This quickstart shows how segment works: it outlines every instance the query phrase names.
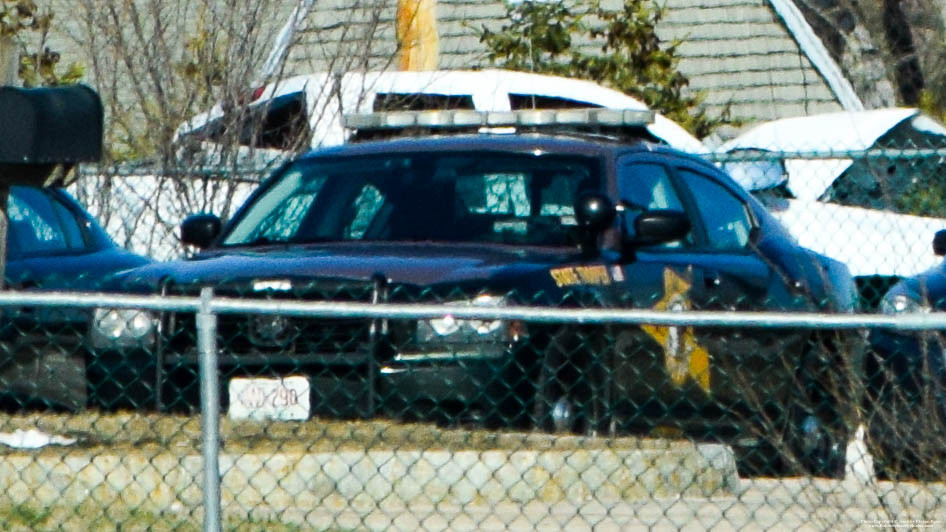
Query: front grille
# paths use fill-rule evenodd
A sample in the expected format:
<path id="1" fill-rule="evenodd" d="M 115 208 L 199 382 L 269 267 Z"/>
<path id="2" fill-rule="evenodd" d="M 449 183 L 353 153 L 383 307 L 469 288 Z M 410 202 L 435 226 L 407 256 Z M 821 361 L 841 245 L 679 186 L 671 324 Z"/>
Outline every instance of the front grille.
<path id="1" fill-rule="evenodd" d="M 220 314 L 218 318 L 217 346 L 223 362 L 227 359 L 269 357 L 303 363 L 308 359 L 325 361 L 333 357 L 362 356 L 372 352 L 372 320 L 364 318 L 312 318 L 295 316 L 256 314 Z M 347 302 L 378 302 L 380 298 L 374 282 L 325 281 L 313 282 L 285 291 L 253 291 L 253 281 L 241 284 L 231 283 L 214 288 L 216 295 L 274 300 L 334 301 Z M 168 313 L 163 316 L 162 335 L 165 357 L 171 359 L 183 357 L 188 359 L 196 357 L 196 316 L 192 313 Z M 166 293 L 197 293 L 199 289 L 187 290 L 170 286 Z"/>
<path id="2" fill-rule="evenodd" d="M 222 353 L 237 354 L 279 353 L 289 355 L 322 354 L 339 354 L 363 352 L 370 341 L 371 321 L 364 319 L 336 319 L 293 317 L 264 315 L 237 315 L 226 314 L 218 316 L 218 348 Z M 187 313 L 171 315 L 168 320 L 169 326 L 166 345 L 171 351 L 180 352 L 191 350 L 196 344 L 196 330 L 195 315 Z"/>

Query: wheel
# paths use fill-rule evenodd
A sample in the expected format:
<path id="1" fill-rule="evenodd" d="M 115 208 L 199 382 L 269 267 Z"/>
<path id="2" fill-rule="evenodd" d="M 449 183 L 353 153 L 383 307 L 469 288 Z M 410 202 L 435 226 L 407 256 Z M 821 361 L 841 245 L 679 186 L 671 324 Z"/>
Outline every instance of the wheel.
<path id="1" fill-rule="evenodd" d="M 789 471 L 795 470 L 807 475 L 831 478 L 840 478 L 844 476 L 845 454 L 847 442 L 847 431 L 843 431 L 812 409 L 799 405 L 795 405 L 788 413 L 789 425 L 785 433 L 789 451 Z"/>
<path id="2" fill-rule="evenodd" d="M 796 387 L 785 412 L 782 434 L 788 454 L 784 459 L 789 472 L 840 479 L 844 473 L 846 446 L 852 433 L 854 401 L 849 398 L 855 397 L 846 372 L 849 368 L 843 363 L 844 353 L 832 339 L 822 334 L 815 334 L 796 372 Z"/>
<path id="3" fill-rule="evenodd" d="M 562 433 L 581 433 L 585 432 L 583 425 L 580 420 L 581 416 L 579 410 L 582 404 L 579 394 L 575 388 L 576 384 L 561 381 L 555 371 L 557 364 L 554 358 L 548 357 L 542 363 L 540 376 L 537 385 L 532 418 L 536 428 L 545 432 Z"/>
<path id="4" fill-rule="evenodd" d="M 610 388 L 607 377 L 610 350 L 605 346 L 603 330 L 561 328 L 552 334 L 538 362 L 532 420 L 537 429 L 549 432 L 594 435 L 605 429 L 607 424 L 606 413 Z"/>
<path id="5" fill-rule="evenodd" d="M 0 349 L 4 354 L 0 367 L 0 401 L 3 411 L 38 411 L 77 412 L 83 410 L 87 404 L 87 397 L 85 385 L 86 375 L 85 361 L 83 357 L 58 346 L 31 346 L 19 349 L 4 342 Z"/>

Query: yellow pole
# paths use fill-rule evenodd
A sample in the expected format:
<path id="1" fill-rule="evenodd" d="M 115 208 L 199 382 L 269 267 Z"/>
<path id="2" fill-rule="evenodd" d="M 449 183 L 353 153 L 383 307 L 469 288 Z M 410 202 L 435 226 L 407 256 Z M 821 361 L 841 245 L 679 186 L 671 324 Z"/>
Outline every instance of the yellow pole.
<path id="1" fill-rule="evenodd" d="M 437 70 L 439 61 L 439 38 L 437 29 L 436 0 L 398 0 L 396 18 L 396 35 L 398 43 L 399 56 L 398 65 L 399 70 L 408 71 Z"/>

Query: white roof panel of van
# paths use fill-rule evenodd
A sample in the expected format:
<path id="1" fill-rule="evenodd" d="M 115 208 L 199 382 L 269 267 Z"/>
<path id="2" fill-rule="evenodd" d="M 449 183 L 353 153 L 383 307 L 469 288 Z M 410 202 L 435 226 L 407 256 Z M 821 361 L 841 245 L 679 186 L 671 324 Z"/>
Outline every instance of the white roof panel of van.
<path id="1" fill-rule="evenodd" d="M 773 151 L 800 152 L 811 151 L 823 152 L 864 150 L 870 147 L 885 133 L 904 120 L 917 114 L 919 110 L 911 108 L 888 108 L 862 111 L 847 111 L 781 119 L 766 122 L 756 126 L 720 146 L 719 152 L 728 152 L 740 149 L 757 149 Z"/>
<path id="2" fill-rule="evenodd" d="M 782 168 L 768 160 L 724 163 L 724 168 L 742 185 L 749 190 L 765 189 L 787 180 L 788 188 L 797 199 L 816 200 L 854 162 L 849 158 L 824 158 L 825 154 L 868 150 L 881 137 L 903 121 L 919 115 L 918 109 L 909 108 L 888 108 L 860 111 L 847 111 L 773 120 L 756 126 L 720 146 L 716 152 L 723 153 L 745 150 L 796 153 L 818 153 L 818 158 L 784 158 L 784 175 L 781 174 Z"/>

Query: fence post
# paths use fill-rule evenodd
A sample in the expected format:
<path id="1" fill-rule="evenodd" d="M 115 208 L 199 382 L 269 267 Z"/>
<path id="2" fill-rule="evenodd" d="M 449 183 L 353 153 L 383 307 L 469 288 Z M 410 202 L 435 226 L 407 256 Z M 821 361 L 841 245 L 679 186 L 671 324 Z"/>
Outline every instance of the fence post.
<path id="1" fill-rule="evenodd" d="M 14 86 L 16 84 L 19 62 L 19 51 L 16 41 L 10 36 L 3 34 L 0 38 L 0 85 Z M 4 183 L 0 185 L 0 289 L 5 287 L 6 254 L 8 226 L 7 205 L 9 193 L 9 186 Z"/>
<path id="2" fill-rule="evenodd" d="M 201 291 L 201 307 L 196 319 L 199 353 L 199 366 L 201 393 L 202 431 L 204 476 L 203 496 L 204 506 L 204 522 L 203 531 L 208 532 L 217 532 L 221 531 L 220 500 L 219 449 L 220 406 L 217 355 L 217 316 L 211 312 L 210 305 L 213 295 L 213 287 L 204 287 Z"/>

